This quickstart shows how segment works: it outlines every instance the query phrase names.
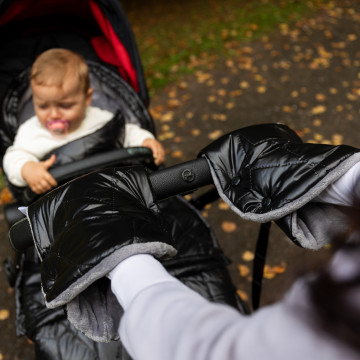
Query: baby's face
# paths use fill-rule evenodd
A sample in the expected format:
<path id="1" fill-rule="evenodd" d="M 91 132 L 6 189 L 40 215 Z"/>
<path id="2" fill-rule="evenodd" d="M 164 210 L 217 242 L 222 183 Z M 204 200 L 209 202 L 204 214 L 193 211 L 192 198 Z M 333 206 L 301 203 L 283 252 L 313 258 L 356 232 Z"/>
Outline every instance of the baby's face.
<path id="1" fill-rule="evenodd" d="M 65 123 L 69 132 L 76 130 L 80 125 L 85 116 L 86 108 L 90 105 L 92 92 L 91 88 L 86 95 L 77 80 L 70 78 L 65 78 L 62 87 L 50 85 L 40 85 L 33 82 L 31 83 L 33 98 L 35 112 L 41 124 L 47 128 L 49 123 Z"/>

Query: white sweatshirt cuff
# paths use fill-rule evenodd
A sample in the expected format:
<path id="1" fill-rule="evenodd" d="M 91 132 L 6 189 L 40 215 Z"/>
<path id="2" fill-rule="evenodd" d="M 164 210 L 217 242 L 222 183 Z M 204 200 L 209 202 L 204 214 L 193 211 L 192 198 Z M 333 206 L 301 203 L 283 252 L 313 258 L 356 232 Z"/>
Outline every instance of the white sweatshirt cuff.
<path id="1" fill-rule="evenodd" d="M 147 288 L 155 284 L 166 282 L 177 282 L 177 280 L 169 274 L 159 261 L 156 260 L 153 256 L 145 254 L 140 254 L 129 257 L 119 264 L 110 272 L 108 276 L 111 280 L 111 288 L 117 299 L 124 310 L 126 310 L 138 293 Z"/>

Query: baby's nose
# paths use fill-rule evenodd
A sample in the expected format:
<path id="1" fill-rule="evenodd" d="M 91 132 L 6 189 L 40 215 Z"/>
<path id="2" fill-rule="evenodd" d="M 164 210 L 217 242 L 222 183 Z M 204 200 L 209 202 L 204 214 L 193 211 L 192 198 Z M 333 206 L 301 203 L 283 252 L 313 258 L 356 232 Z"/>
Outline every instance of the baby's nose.
<path id="1" fill-rule="evenodd" d="M 50 112 L 50 117 L 52 120 L 56 119 L 60 119 L 61 117 L 61 112 L 59 108 L 55 106 L 53 107 L 51 107 Z"/>

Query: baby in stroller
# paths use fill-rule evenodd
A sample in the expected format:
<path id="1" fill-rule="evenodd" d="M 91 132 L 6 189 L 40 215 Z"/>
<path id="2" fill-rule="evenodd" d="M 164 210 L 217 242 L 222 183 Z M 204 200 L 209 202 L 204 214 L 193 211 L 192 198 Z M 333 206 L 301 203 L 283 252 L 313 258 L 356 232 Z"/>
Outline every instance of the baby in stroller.
<path id="1" fill-rule="evenodd" d="M 79 55 L 67 49 L 50 49 L 41 54 L 34 63 L 30 72 L 30 81 L 36 117 L 35 115 L 20 126 L 12 146 L 7 149 L 3 161 L 3 168 L 9 180 L 13 185 L 21 187 L 28 184 L 34 193 L 41 194 L 57 186 L 57 182 L 47 170 L 56 162 L 56 156 L 52 155 L 48 158 L 41 160 L 55 149 L 79 138 L 94 132 L 103 126 L 114 117 L 110 111 L 91 106 L 92 90 L 90 83 L 88 67 L 84 59 Z M 125 124 L 125 132 L 123 142 L 124 147 L 139 146 L 148 147 L 152 150 L 156 166 L 164 162 L 164 150 L 161 144 L 154 138 L 153 134 L 135 124 Z"/>
<path id="2" fill-rule="evenodd" d="M 147 107 L 148 99 L 140 61 L 129 24 L 117 0 L 98 1 L 80 0 L 76 2 L 65 0 L 53 0 L 50 7 L 47 0 L 7 2 L 0 4 L 0 79 L 0 105 L 2 110 L 0 116 L 0 155 L 1 161 L 7 150 L 13 145 L 23 123 L 35 115 L 30 85 L 30 68 L 38 54 L 53 48 L 63 48 L 77 52 L 85 58 L 89 69 L 92 94 L 92 106 L 106 110 L 115 115 L 101 127 L 93 132 L 58 147 L 43 156 L 47 160 L 54 153 L 52 169 L 56 169 L 86 159 L 92 160 L 95 154 L 104 154 L 124 143 L 125 136 L 124 129 L 135 125 L 155 137 L 155 129 Z M 89 339 L 68 322 L 65 308 L 47 309 L 41 290 L 40 271 L 41 266 L 36 249 L 32 247 L 20 255 L 19 270 L 16 278 L 15 291 L 17 318 L 16 329 L 18 335 L 25 335 L 33 341 L 37 358 L 45 359 L 129 359 L 120 342 L 99 343 Z M 160 206 L 172 228 L 172 237 L 177 242 L 178 253 L 176 257 L 165 262 L 166 269 L 185 284 L 212 301 L 230 304 L 244 313 L 248 311 L 237 295 L 226 268 L 228 261 L 219 247 L 212 231 L 197 209 L 180 195 L 161 202 Z M 15 206 L 22 205 L 24 187 L 13 185 L 7 178 L 7 183 L 18 202 Z M 66 132 L 67 122 L 49 125 Z M 113 158 L 110 162 L 101 163 L 101 168 L 115 165 Z M 122 159 L 115 159 L 117 166 L 127 162 Z M 110 291 L 109 282 L 102 283 Z M 141 145 L 146 146 L 143 138 Z M 7 219 L 7 208 L 4 215 Z"/>

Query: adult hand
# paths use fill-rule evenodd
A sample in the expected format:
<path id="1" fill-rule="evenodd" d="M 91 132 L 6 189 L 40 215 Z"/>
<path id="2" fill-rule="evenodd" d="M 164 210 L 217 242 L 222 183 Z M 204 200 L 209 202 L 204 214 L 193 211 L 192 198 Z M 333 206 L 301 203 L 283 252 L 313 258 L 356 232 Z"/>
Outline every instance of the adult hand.
<path id="1" fill-rule="evenodd" d="M 32 229 L 35 244 L 42 261 L 41 280 L 47 306 L 54 307 L 67 304 L 68 319 L 80 330 L 93 339 L 99 341 L 108 341 L 118 337 L 117 328 L 121 312 L 109 286 L 109 280 L 104 278 L 116 265 L 129 256 L 140 253 L 150 254 L 159 259 L 169 258 L 176 254 L 171 235 L 154 199 L 146 169 L 142 166 L 107 169 L 78 178 L 50 192 L 28 207 L 28 216 Z"/>
<path id="2" fill-rule="evenodd" d="M 37 162 L 29 161 L 24 164 L 21 170 L 21 174 L 23 178 L 27 183 L 33 192 L 40 195 L 48 191 L 57 186 L 57 182 L 47 170 L 55 163 L 56 159 L 56 155 L 51 155 L 51 157 L 44 161 Z"/>

